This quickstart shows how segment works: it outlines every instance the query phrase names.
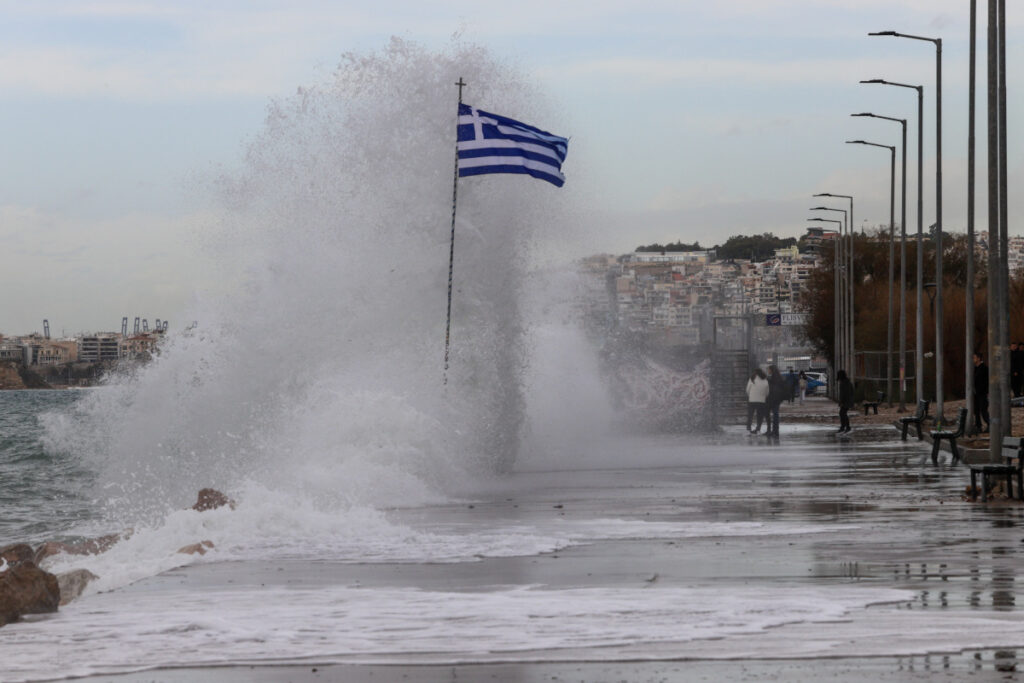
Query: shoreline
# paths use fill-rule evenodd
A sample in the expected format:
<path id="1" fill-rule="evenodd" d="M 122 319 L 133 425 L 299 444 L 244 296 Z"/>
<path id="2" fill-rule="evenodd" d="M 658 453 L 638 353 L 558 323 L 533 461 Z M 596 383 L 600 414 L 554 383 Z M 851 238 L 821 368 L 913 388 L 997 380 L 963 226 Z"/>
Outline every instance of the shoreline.
<path id="1" fill-rule="evenodd" d="M 686 437 L 629 439 L 635 450 L 614 469 L 523 470 L 480 491 L 468 502 L 386 510 L 389 519 L 418 535 L 454 528 L 496 534 L 514 524 L 545 533 L 565 523 L 608 527 L 608 521 L 669 525 L 652 537 L 606 535 L 530 555 L 471 557 L 449 561 L 341 561 L 274 558 L 219 562 L 215 556 L 106 593 L 89 595 L 66 615 L 38 621 L 42 648 L 57 639 L 84 638 L 66 661 L 118 671 L 145 665 L 145 659 L 99 659 L 89 644 L 91 615 L 119 614 L 144 602 L 162 607 L 163 628 L 188 635 L 179 625 L 207 621 L 177 603 L 217 600 L 226 595 L 251 596 L 259 620 L 268 620 L 262 662 L 254 650 L 183 650 L 172 669 L 173 656 L 137 672 L 94 674 L 63 669 L 85 681 L 292 681 L 469 680 L 565 681 L 817 680 L 910 680 L 938 675 L 996 681 L 1019 666 L 1014 648 L 1024 649 L 1024 632 L 1018 628 L 1018 568 L 1022 554 L 1019 508 L 963 501 L 964 467 L 919 465 L 929 446 L 915 440 L 901 442 L 891 424 L 855 423 L 851 437 L 836 438 L 825 423 L 835 404 L 819 399 L 805 403 L 802 416 L 783 410 L 781 443 L 744 434 L 741 426 L 728 427 L 710 446 Z M 602 608 L 593 607 L 581 623 L 573 610 L 552 621 L 512 621 L 487 597 L 509 589 L 540 590 L 581 610 L 576 594 L 636 596 L 634 611 L 606 613 L 616 619 L 637 619 L 635 634 L 616 644 L 582 638 L 604 618 Z M 895 590 L 904 596 L 894 603 L 852 601 L 841 616 L 814 610 L 761 627 L 743 602 L 761 595 L 772 598 L 765 611 L 792 609 L 791 601 L 832 601 L 842 594 L 868 597 Z M 389 614 L 402 605 L 387 596 L 415 590 L 422 605 L 378 631 L 346 620 L 348 600 L 362 597 Z M 276 639 L 279 628 L 290 632 L 308 616 L 311 639 L 327 626 L 344 636 L 337 646 L 295 659 L 280 656 L 311 651 Z M 447 598 L 479 597 L 481 628 L 465 627 L 480 638 L 430 640 L 463 628 L 443 606 Z M 312 601 L 309 615 L 281 611 L 281 594 L 342 596 L 327 622 Z M 745 629 L 716 632 L 694 615 L 705 612 L 720 620 L 734 606 Z M 223 602 L 214 619 L 244 630 L 250 623 Z M 663 600 L 680 600 L 668 619 L 657 612 Z M 712 530 L 687 536 L 686 525 L 703 525 Z M 543 629 L 525 638 L 512 625 Z M 220 656 L 223 662 L 188 664 Z M 738 536 L 730 525 L 750 526 Z M 525 602 L 530 613 L 542 602 Z"/>

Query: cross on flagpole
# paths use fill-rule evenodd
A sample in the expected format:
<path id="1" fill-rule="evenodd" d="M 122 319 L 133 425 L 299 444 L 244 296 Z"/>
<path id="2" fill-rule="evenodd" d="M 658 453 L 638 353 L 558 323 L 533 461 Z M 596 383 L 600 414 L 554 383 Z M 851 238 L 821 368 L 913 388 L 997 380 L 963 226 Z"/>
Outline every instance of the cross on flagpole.
<path id="1" fill-rule="evenodd" d="M 453 194 L 450 246 L 447 297 L 447 310 L 444 363 L 443 384 L 447 386 L 447 373 L 449 366 L 450 348 L 451 307 L 452 303 L 454 248 L 456 215 L 459 168 L 457 144 L 454 163 Z M 454 84 L 458 87 L 458 103 L 462 104 L 462 89 L 467 85 L 460 75 L 459 81 Z"/>

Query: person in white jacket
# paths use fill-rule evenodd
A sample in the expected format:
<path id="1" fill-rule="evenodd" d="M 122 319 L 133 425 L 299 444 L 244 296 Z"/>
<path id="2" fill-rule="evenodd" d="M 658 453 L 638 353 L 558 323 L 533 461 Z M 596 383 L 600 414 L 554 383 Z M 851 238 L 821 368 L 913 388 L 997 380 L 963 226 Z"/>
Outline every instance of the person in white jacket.
<path id="1" fill-rule="evenodd" d="M 748 431 L 755 434 L 760 432 L 762 421 L 767 422 L 768 418 L 767 409 L 767 400 L 769 392 L 769 385 L 765 373 L 759 368 L 755 370 L 747 384 L 748 410 Z M 749 415 L 751 411 L 756 412 L 757 418 L 756 428 L 751 431 Z"/>

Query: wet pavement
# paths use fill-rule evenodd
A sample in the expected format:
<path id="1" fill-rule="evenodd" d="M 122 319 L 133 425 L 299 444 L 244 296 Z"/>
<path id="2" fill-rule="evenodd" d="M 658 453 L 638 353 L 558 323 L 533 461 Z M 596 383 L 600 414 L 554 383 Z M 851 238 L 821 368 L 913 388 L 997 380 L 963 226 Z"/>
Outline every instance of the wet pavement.
<path id="1" fill-rule="evenodd" d="M 532 556 L 485 558 L 478 562 L 342 564 L 274 561 L 264 568 L 217 563 L 172 571 L 148 583 L 171 582 L 201 589 L 226 583 L 287 581 L 294 586 L 334 583 L 370 587 L 414 587 L 425 590 L 483 591 L 496 584 L 541 585 L 549 589 L 698 586 L 726 595 L 754 588 L 768 593 L 787 589 L 862 586 L 906 591 L 899 602 L 871 606 L 833 621 L 786 624 L 757 633 L 683 642 L 642 642 L 611 648 L 557 648 L 511 655 L 501 652 L 467 661 L 450 652 L 406 657 L 398 653 L 382 657 L 334 658 L 334 664 L 146 672 L 123 679 L 182 681 L 199 672 L 212 680 L 371 680 L 648 681 L 737 680 L 1004 680 L 1014 678 L 1024 651 L 1023 595 L 1024 507 L 1012 501 L 974 502 L 964 499 L 969 473 L 945 454 L 934 466 L 927 443 L 901 441 L 891 425 L 859 425 L 849 436 L 838 436 L 824 418 L 832 405 L 822 402 L 800 409 L 823 419 L 798 421 L 794 407 L 783 419 L 780 439 L 749 435 L 737 425 L 712 438 L 658 437 L 631 440 L 632 451 L 616 444 L 613 457 L 564 463 L 564 469 L 538 468 L 522 471 L 475 494 L 469 502 L 431 508 L 390 511 L 392 519 L 433 533 L 442 528 L 476 528 L 610 518 L 668 523 L 775 524 L 821 532 L 770 536 L 606 539 Z"/>

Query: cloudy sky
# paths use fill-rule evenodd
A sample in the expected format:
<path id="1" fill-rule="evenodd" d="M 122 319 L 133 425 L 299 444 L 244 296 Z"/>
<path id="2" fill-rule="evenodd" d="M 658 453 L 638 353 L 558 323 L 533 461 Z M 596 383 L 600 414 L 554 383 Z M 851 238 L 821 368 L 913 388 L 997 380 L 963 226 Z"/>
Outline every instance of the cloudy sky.
<path id="1" fill-rule="evenodd" d="M 563 115 L 559 122 L 532 122 L 573 138 L 563 191 L 596 198 L 591 238 L 579 252 L 626 252 L 639 244 L 680 239 L 714 245 L 734 234 L 765 232 L 794 237 L 803 231 L 814 191 L 856 195 L 856 223 L 871 226 L 888 221 L 888 154 L 881 149 L 843 144 L 850 138 L 898 145 L 898 124 L 848 116 L 861 111 L 911 119 L 909 156 L 915 158 L 916 101 L 912 90 L 857 83 L 875 77 L 925 86 L 925 226 L 934 222 L 935 51 L 930 43 L 865 35 L 882 29 L 943 38 L 944 219 L 947 231 L 965 226 L 968 0 L 606 0 L 500 3 L 472 1 L 182 0 L 0 0 L 0 327 L 0 333 L 19 334 L 41 329 L 42 318 L 49 318 L 55 333 L 119 329 L 121 315 L 180 320 L 194 290 L 218 284 L 197 243 L 212 210 L 202 180 L 240 165 L 246 146 L 262 126 L 268 102 L 328 77 L 344 52 L 378 50 L 394 35 L 430 47 L 445 48 L 456 32 L 531 73 Z M 1014 127 L 1021 105 L 1023 8 L 1011 1 L 1008 19 L 1011 197 L 1020 196 L 1022 145 Z M 984 109 L 979 113 L 979 172 L 984 173 Z M 1012 200 L 1011 217 L 1021 215 L 1022 202 Z M 977 224 L 986 228 L 983 194 Z M 984 37 L 984 6 L 978 20 Z"/>

